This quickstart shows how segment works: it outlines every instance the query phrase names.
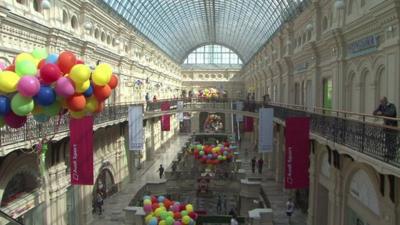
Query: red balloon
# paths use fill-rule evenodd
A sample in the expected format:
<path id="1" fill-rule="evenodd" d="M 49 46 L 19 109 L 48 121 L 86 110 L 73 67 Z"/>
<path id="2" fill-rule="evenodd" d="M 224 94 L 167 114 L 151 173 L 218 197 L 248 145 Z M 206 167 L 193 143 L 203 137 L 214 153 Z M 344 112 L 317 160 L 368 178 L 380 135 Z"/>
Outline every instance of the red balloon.
<path id="1" fill-rule="evenodd" d="M 46 61 L 47 60 L 44 59 L 40 60 L 40 61 L 37 66 L 37 69 L 41 69 L 46 63 Z"/>
<path id="2" fill-rule="evenodd" d="M 25 116 L 19 116 L 15 114 L 15 113 L 11 111 L 11 112 L 5 115 L 4 118 L 5 123 L 12 128 L 16 128 L 15 129 L 22 127 L 26 122 L 27 121 L 27 117 Z"/>
<path id="3" fill-rule="evenodd" d="M 76 111 L 76 112 L 80 111 L 84 109 L 86 104 L 86 100 L 84 96 L 80 94 L 76 94 L 70 97 L 66 100 L 68 108 L 72 111 Z"/>
<path id="4" fill-rule="evenodd" d="M 67 74 L 69 73 L 71 69 L 76 63 L 77 62 L 76 57 L 72 52 L 66 51 L 60 54 L 58 58 L 57 64 L 62 72 L 65 74 Z"/>
<path id="5" fill-rule="evenodd" d="M 83 61 L 79 59 L 76 61 L 76 64 L 84 64 L 84 61 Z"/>
<path id="6" fill-rule="evenodd" d="M 111 88 L 107 85 L 103 86 L 99 86 L 95 85 L 94 88 L 94 94 L 96 98 L 100 101 L 103 101 L 107 99 L 111 94 Z"/>
<path id="7" fill-rule="evenodd" d="M 190 212 L 189 214 L 189 218 L 190 217 L 194 220 L 198 219 L 197 218 L 197 214 L 194 212 Z"/>
<path id="8" fill-rule="evenodd" d="M 58 80 L 62 75 L 62 74 L 59 68 L 56 64 L 46 64 L 42 66 L 40 70 L 40 76 L 45 84 L 50 84 Z"/>
<path id="9" fill-rule="evenodd" d="M 157 209 L 158 207 L 159 209 L 159 204 L 157 203 L 153 203 L 152 206 L 153 211 Z"/>
<path id="10" fill-rule="evenodd" d="M 186 204 L 181 204 L 180 207 L 180 211 L 186 210 Z"/>
<path id="11" fill-rule="evenodd" d="M 158 199 L 154 196 L 151 196 L 151 199 L 152 203 L 158 203 Z"/>
<path id="12" fill-rule="evenodd" d="M 12 64 L 10 65 L 3 70 L 5 71 L 10 71 L 15 72 L 15 64 Z"/>
<path id="13" fill-rule="evenodd" d="M 165 209 L 169 209 L 172 204 L 172 203 L 169 199 L 165 199 L 164 202 L 164 206 L 167 208 Z"/>
<path id="14" fill-rule="evenodd" d="M 109 85 L 111 89 L 115 89 L 117 87 L 118 83 L 118 77 L 114 74 L 113 74 L 108 84 Z"/>
<path id="15" fill-rule="evenodd" d="M 177 220 L 181 218 L 181 216 L 180 212 L 174 212 L 174 219 Z"/>

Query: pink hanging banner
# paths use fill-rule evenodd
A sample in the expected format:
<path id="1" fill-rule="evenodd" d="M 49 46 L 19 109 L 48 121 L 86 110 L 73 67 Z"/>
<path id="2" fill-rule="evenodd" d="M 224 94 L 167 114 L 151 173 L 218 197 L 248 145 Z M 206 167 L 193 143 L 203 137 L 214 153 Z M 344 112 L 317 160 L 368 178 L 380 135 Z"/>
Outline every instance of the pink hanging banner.
<path id="1" fill-rule="evenodd" d="M 309 175 L 308 171 L 309 167 L 309 156 L 310 152 L 309 133 L 309 129 L 310 121 L 308 117 L 295 117 L 286 119 L 285 138 L 285 189 L 296 189 L 305 188 L 309 186 Z"/>
<path id="2" fill-rule="evenodd" d="M 161 120 L 161 130 L 164 131 L 170 131 L 170 115 L 162 115 Z M 161 109 L 162 111 L 166 111 L 170 109 L 170 102 L 163 102 L 161 105 Z"/>
<path id="3" fill-rule="evenodd" d="M 71 185 L 93 185 L 94 181 L 94 177 L 93 154 L 93 116 L 89 116 L 79 119 L 71 118 L 69 126 L 70 130 L 70 165 Z"/>
<path id="4" fill-rule="evenodd" d="M 254 122 L 253 117 L 250 117 L 244 116 L 244 132 L 253 132 L 254 128 Z"/>

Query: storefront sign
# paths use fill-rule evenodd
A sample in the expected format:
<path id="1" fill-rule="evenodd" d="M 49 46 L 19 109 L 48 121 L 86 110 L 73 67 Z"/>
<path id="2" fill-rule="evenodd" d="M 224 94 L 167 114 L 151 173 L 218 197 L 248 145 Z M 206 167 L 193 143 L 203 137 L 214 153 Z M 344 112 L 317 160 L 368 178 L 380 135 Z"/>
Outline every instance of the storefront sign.
<path id="1" fill-rule="evenodd" d="M 170 115 L 168 114 L 164 114 L 166 115 L 162 115 L 161 122 L 161 130 L 164 131 L 170 131 Z M 161 109 L 162 111 L 166 111 L 170 110 L 170 103 L 168 102 L 163 102 L 161 105 Z"/>
<path id="2" fill-rule="evenodd" d="M 309 124 L 310 122 L 308 117 L 294 117 L 286 119 L 285 140 L 285 189 L 294 189 L 305 188 L 309 186 L 309 175 L 308 171 L 309 167 Z"/>
<path id="3" fill-rule="evenodd" d="M 141 151 L 143 149 L 144 143 L 144 139 L 143 134 L 144 136 L 143 127 L 143 111 L 142 106 L 130 106 L 128 110 L 128 115 L 129 135 L 129 150 L 137 151 Z"/>
<path id="4" fill-rule="evenodd" d="M 261 108 L 259 111 L 259 140 L 258 149 L 260 153 L 272 152 L 273 148 L 273 109 L 271 108 Z"/>
<path id="5" fill-rule="evenodd" d="M 70 165 L 71 185 L 93 185 L 93 173 L 94 169 L 93 164 L 93 116 L 89 116 L 79 119 L 70 118 L 70 128 Z"/>
<path id="6" fill-rule="evenodd" d="M 349 55 L 353 56 L 366 54 L 368 53 L 376 50 L 379 44 L 378 35 L 372 35 L 353 42 L 348 45 L 347 51 Z"/>

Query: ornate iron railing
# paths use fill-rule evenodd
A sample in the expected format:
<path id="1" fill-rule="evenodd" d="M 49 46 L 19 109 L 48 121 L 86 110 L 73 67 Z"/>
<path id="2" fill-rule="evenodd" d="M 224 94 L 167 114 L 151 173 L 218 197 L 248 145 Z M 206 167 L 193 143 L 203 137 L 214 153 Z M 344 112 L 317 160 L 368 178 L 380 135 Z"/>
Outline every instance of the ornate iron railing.
<path id="1" fill-rule="evenodd" d="M 264 105 L 260 102 L 254 102 L 244 101 L 244 106 L 243 111 L 257 112 L 259 108 L 264 106 L 274 108 L 274 117 L 283 121 L 289 117 L 305 116 L 310 117 L 311 125 L 311 132 L 328 140 L 350 148 L 357 151 L 396 166 L 400 166 L 400 159 L 397 155 L 400 145 L 399 129 L 395 127 L 384 126 L 378 123 L 365 122 L 365 117 L 361 120 L 354 119 L 351 114 L 326 112 L 324 109 L 319 112 L 313 111 L 307 111 L 301 107 L 297 108 L 293 107 L 274 104 Z M 140 102 L 128 104 L 115 105 L 106 107 L 104 111 L 95 117 L 95 125 L 100 125 L 116 121 L 122 121 L 126 120 L 128 112 L 128 107 L 135 104 L 142 105 L 146 111 L 154 111 L 161 110 L 161 104 L 168 100 L 172 109 L 176 108 L 177 102 L 181 100 L 185 102 L 187 107 L 198 105 L 210 107 L 223 108 L 230 109 L 232 103 L 236 101 L 231 99 L 168 99 L 155 102 Z M 19 129 L 4 128 L 0 129 L 0 147 L 10 145 L 19 142 L 23 142 L 35 140 L 45 134 L 50 135 L 56 133 L 68 132 L 68 116 L 62 116 L 58 122 L 58 118 L 54 118 L 49 122 L 42 124 L 36 123 L 31 117 L 24 127 Z M 54 133 L 55 124 L 59 125 Z"/>

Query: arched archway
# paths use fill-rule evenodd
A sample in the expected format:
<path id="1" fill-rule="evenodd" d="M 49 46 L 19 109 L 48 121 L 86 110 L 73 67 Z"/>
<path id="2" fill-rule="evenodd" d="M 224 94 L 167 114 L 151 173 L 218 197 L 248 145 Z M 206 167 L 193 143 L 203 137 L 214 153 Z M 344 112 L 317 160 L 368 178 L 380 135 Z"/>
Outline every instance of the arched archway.
<path id="1" fill-rule="evenodd" d="M 372 112 L 374 107 L 375 97 L 374 91 L 372 88 L 373 84 L 372 77 L 369 70 L 368 69 L 364 69 L 361 74 L 360 81 L 360 111 L 361 113 L 365 113 Z"/>
<path id="2" fill-rule="evenodd" d="M 388 92 L 387 91 L 387 77 L 385 71 L 386 73 L 384 66 L 380 66 L 377 71 L 376 78 L 376 89 L 375 104 L 377 104 L 378 103 L 380 98 L 384 96 L 387 96 Z"/>
<path id="3" fill-rule="evenodd" d="M 103 166 L 100 170 L 99 175 L 98 175 L 94 186 L 93 193 L 93 197 L 95 197 L 97 193 L 101 193 L 101 194 L 103 198 L 104 199 L 114 194 L 118 191 L 118 188 L 115 182 L 115 180 L 112 171 L 107 166 Z"/>
<path id="4" fill-rule="evenodd" d="M 346 95 L 346 109 L 349 111 L 355 112 L 357 111 L 357 107 L 355 103 L 357 102 L 356 96 L 355 93 L 356 87 L 355 76 L 356 76 L 354 72 L 352 70 L 349 74 L 347 82 Z"/>
<path id="5" fill-rule="evenodd" d="M 22 171 L 13 175 L 11 179 L 7 184 L 1 197 L 1 207 L 5 207 L 11 203 L 15 200 L 24 195 L 33 192 L 37 187 L 38 189 L 39 185 L 38 177 L 33 174 L 26 171 Z"/>

